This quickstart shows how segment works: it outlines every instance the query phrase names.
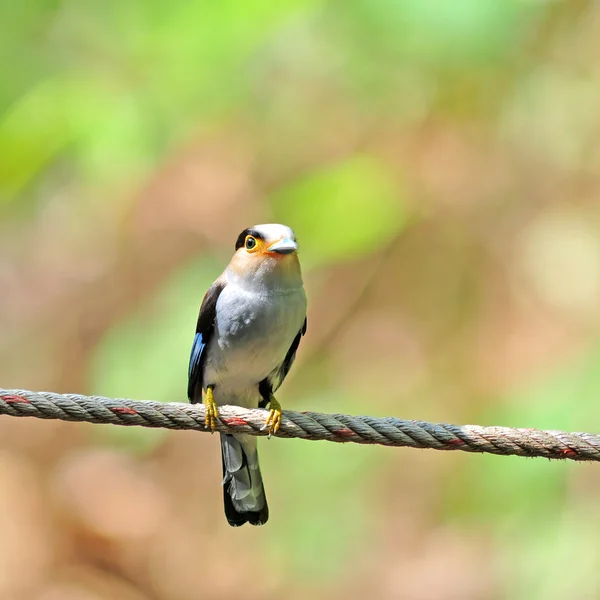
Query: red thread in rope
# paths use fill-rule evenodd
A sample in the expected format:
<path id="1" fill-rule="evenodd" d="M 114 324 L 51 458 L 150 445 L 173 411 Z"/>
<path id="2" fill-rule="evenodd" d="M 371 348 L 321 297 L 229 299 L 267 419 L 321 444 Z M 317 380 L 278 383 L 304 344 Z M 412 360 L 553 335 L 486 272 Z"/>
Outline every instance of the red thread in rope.
<path id="1" fill-rule="evenodd" d="M 453 446 L 461 446 L 465 445 L 465 442 L 459 438 L 454 438 L 450 440 L 448 440 L 447 444 Z"/>
<path id="2" fill-rule="evenodd" d="M 134 409 L 127 407 L 111 407 L 110 409 L 113 413 L 120 414 L 130 414 L 134 415 L 139 414 Z"/>
<path id="3" fill-rule="evenodd" d="M 23 397 L 15 395 L 2 395 L 4 396 L 0 396 L 1 399 L 8 403 L 25 403 L 30 404 L 29 400 Z"/>
<path id="4" fill-rule="evenodd" d="M 577 453 L 573 450 L 569 448 L 565 448 L 561 450 L 560 449 L 560 454 L 565 457 L 570 457 L 576 455 Z"/>
<path id="5" fill-rule="evenodd" d="M 337 435 L 339 435 L 345 437 L 350 437 L 355 435 L 355 433 L 351 430 L 347 428 L 341 428 L 343 429 L 336 430 L 333 432 Z"/>
<path id="6" fill-rule="evenodd" d="M 244 426 L 248 425 L 247 421 L 241 418 L 235 417 L 228 418 L 222 417 L 220 419 L 223 423 L 227 425 L 238 426 Z"/>

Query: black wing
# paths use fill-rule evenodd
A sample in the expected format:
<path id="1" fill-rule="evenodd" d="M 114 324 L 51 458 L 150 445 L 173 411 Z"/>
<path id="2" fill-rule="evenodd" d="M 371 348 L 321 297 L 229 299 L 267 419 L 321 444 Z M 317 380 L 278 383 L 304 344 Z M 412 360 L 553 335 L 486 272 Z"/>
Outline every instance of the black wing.
<path id="1" fill-rule="evenodd" d="M 259 383 L 259 391 L 263 400 L 259 403 L 259 407 L 264 408 L 270 400 L 270 396 L 280 387 L 292 367 L 302 336 L 306 333 L 307 327 L 307 319 L 305 318 L 303 326 L 294 339 L 290 347 L 282 364 L 272 373 L 269 376 Z"/>
<path id="2" fill-rule="evenodd" d="M 195 403 L 201 400 L 201 391 L 203 384 L 203 367 L 206 354 L 206 349 L 214 330 L 217 300 L 225 285 L 225 284 L 217 280 L 209 289 L 206 293 L 202 302 L 197 323 L 196 331 L 190 357 L 188 376 L 188 398 L 191 403 Z"/>

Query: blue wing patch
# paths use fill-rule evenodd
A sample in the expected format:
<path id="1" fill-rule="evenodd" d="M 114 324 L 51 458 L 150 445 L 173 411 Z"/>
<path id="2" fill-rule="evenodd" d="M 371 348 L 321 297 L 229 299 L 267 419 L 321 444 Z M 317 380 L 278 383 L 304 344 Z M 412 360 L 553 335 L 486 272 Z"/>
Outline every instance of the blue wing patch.
<path id="1" fill-rule="evenodd" d="M 188 397 L 192 404 L 201 400 L 201 390 L 204 386 L 203 377 L 204 364 L 206 356 L 206 349 L 213 333 L 216 316 L 216 305 L 219 296 L 224 287 L 223 283 L 217 281 L 208 290 L 203 300 L 200 310 L 196 328 L 196 332 L 192 346 L 190 357 L 188 373 Z"/>
<path id="2" fill-rule="evenodd" d="M 189 366 L 188 377 L 192 378 L 193 374 L 200 364 L 201 358 L 206 345 L 203 341 L 203 333 L 196 333 L 192 347 L 191 352 Z"/>

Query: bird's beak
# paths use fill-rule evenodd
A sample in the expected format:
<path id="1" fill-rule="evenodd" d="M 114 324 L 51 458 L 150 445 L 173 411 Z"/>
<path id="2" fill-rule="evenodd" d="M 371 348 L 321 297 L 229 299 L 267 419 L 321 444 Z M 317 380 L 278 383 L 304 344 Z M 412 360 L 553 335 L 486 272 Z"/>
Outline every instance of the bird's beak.
<path id="1" fill-rule="evenodd" d="M 284 255 L 287 254 L 291 254 L 297 251 L 298 245 L 295 241 L 289 238 L 282 238 L 268 247 L 267 251 L 271 253 L 275 253 Z"/>

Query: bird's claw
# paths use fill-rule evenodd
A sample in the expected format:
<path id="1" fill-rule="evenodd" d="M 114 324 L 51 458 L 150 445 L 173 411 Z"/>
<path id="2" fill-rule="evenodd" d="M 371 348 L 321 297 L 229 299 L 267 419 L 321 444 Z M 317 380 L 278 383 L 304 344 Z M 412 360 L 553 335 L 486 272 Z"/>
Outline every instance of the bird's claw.
<path id="1" fill-rule="evenodd" d="M 282 410 L 281 406 L 277 400 L 272 396 L 269 405 L 270 412 L 265 424 L 268 431 L 268 437 L 270 438 L 271 435 L 277 433 L 281 425 L 282 419 Z"/>
<path id="2" fill-rule="evenodd" d="M 214 399 L 213 394 L 212 388 L 208 388 L 205 396 L 203 401 L 205 408 L 206 412 L 205 417 L 205 427 L 213 432 L 214 432 L 219 416 L 218 408 Z"/>

